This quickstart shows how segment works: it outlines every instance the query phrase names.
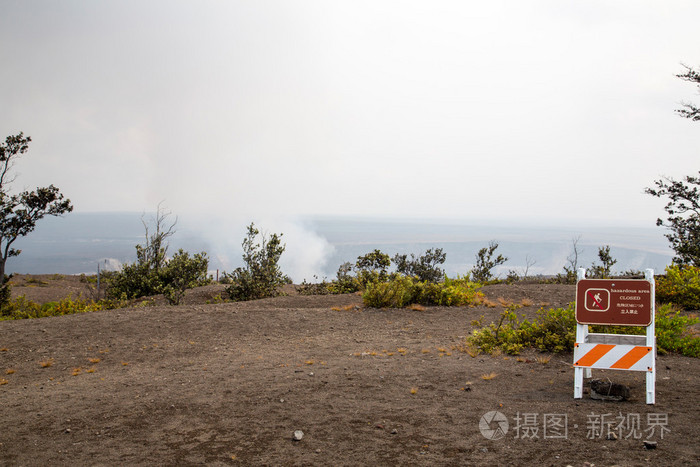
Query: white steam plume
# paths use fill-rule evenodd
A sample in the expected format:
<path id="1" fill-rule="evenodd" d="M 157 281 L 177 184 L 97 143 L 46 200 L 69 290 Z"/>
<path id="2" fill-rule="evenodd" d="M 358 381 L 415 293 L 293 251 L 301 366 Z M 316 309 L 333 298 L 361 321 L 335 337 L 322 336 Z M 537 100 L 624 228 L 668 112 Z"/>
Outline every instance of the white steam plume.
<path id="1" fill-rule="evenodd" d="M 280 266 L 283 273 L 291 277 L 296 284 L 305 279 L 314 283 L 314 276 L 322 277 L 322 272 L 327 259 L 335 249 L 328 241 L 306 226 L 303 221 L 297 218 L 285 218 L 274 216 L 263 216 L 256 218 L 245 219 L 240 215 L 223 216 L 222 213 L 201 214 L 181 216 L 182 221 L 179 225 L 186 236 L 202 239 L 210 259 L 210 269 L 220 269 L 230 272 L 243 265 L 241 244 L 246 234 L 246 227 L 253 221 L 257 229 L 265 235 L 282 234 L 282 241 L 286 248 L 280 260 Z"/>

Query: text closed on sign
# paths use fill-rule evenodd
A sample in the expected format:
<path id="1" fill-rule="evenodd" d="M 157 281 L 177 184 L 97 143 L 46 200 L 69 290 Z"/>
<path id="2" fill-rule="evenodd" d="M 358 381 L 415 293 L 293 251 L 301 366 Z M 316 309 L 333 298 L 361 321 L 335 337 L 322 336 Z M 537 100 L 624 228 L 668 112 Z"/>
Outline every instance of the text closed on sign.
<path id="1" fill-rule="evenodd" d="M 577 284 L 576 307 L 576 318 L 578 323 L 585 324 L 648 326 L 651 322 L 652 298 L 650 281 L 623 279 L 619 280 L 597 279 L 582 279 Z"/>

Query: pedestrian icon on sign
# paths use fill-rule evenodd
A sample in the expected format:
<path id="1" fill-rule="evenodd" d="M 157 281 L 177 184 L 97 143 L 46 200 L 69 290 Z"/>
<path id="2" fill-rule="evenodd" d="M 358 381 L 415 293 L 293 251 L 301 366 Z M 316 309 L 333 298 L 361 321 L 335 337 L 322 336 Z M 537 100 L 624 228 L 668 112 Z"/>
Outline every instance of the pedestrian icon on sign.
<path id="1" fill-rule="evenodd" d="M 585 300 L 584 307 L 587 311 L 598 312 L 604 312 L 608 310 L 610 305 L 610 291 L 606 289 L 594 288 L 590 288 L 585 291 Z"/>

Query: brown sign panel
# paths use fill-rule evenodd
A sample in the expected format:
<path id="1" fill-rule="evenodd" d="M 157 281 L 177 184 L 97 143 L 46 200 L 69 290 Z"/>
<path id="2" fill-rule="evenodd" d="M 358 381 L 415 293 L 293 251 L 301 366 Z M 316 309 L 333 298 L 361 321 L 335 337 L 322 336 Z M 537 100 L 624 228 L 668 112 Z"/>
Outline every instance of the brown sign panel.
<path id="1" fill-rule="evenodd" d="M 651 325 L 652 295 L 650 282 L 646 280 L 614 279 L 584 279 L 577 282 L 576 305 L 576 319 L 579 324 L 586 324 L 647 326 Z"/>

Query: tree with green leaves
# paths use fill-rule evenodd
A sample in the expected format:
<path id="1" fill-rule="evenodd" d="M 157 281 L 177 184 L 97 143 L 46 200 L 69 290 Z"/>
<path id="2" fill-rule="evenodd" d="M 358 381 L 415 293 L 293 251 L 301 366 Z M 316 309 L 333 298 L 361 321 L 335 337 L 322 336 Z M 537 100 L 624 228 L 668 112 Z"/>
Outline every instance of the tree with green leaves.
<path id="1" fill-rule="evenodd" d="M 682 117 L 690 119 L 694 121 L 700 121 L 700 108 L 690 103 L 682 103 L 681 105 L 686 108 L 676 110 Z M 687 72 L 676 75 L 679 78 L 686 81 L 697 84 L 700 90 L 700 72 L 693 69 L 686 65 L 682 65 L 686 70 Z"/>
<path id="2" fill-rule="evenodd" d="M 445 278 L 445 271 L 440 267 L 446 260 L 446 254 L 441 247 L 433 249 L 428 249 L 423 255 L 416 257 L 412 252 L 410 260 L 406 254 L 396 254 L 392 260 L 396 264 L 398 273 L 413 277 L 417 277 L 420 281 L 439 283 Z"/>
<path id="3" fill-rule="evenodd" d="M 72 211 L 73 207 L 69 199 L 64 199 L 58 188 L 53 185 L 46 187 L 38 187 L 33 191 L 26 191 L 16 194 L 10 194 L 9 187 L 14 180 L 11 171 L 17 159 L 28 150 L 32 138 L 21 133 L 6 137 L 5 142 L 0 145 L 0 285 L 4 285 L 5 277 L 5 268 L 8 258 L 19 255 L 22 251 L 11 247 L 18 238 L 28 235 L 35 229 L 37 222 L 46 216 L 59 216 Z"/>
<path id="4" fill-rule="evenodd" d="M 689 265 L 700 267 L 700 189 L 700 176 L 687 176 L 682 180 L 678 181 L 668 177 L 664 177 L 660 180 L 655 180 L 655 188 L 645 188 L 646 193 L 659 198 L 667 198 L 668 202 L 664 208 L 668 216 L 666 222 L 659 217 L 656 222 L 657 226 L 666 226 L 670 231 L 666 236 L 671 243 L 672 248 L 676 254 L 672 262 L 681 265 Z M 684 109 L 675 110 L 683 117 L 696 121 L 700 121 L 700 108 L 688 103 L 682 103 Z M 700 73 L 687 65 L 683 65 L 687 72 L 675 76 L 681 79 L 697 84 L 700 90 Z"/>
<path id="5" fill-rule="evenodd" d="M 700 266 L 700 188 L 700 171 L 697 177 L 687 176 L 682 180 L 678 181 L 667 177 L 655 181 L 656 188 L 645 188 L 646 193 L 659 198 L 667 198 L 668 202 L 664 208 L 668 216 L 667 220 L 657 219 L 656 225 L 667 227 L 670 231 L 666 236 L 669 240 L 676 255 L 673 260 L 675 264 Z"/>
<path id="6" fill-rule="evenodd" d="M 247 234 L 242 243 L 245 266 L 237 268 L 230 274 L 225 274 L 226 278 L 231 280 L 231 285 L 226 289 L 230 298 L 235 301 L 252 300 L 275 296 L 279 294 L 278 288 L 285 283 L 287 278 L 282 272 L 278 263 L 287 246 L 281 242 L 282 233 L 269 236 L 262 234 L 252 222 L 247 229 Z"/>
<path id="7" fill-rule="evenodd" d="M 366 288 L 368 284 L 375 282 L 383 282 L 389 279 L 388 269 L 391 264 L 391 260 L 389 256 L 378 249 L 375 250 L 362 256 L 359 256 L 355 264 L 355 269 L 357 273 L 357 277 L 362 286 Z"/>
<path id="8" fill-rule="evenodd" d="M 186 290 L 209 283 L 207 254 L 203 252 L 191 256 L 181 249 L 171 258 L 166 257 L 169 244 L 168 239 L 174 234 L 177 218 L 170 222 L 169 217 L 172 213 L 163 209 L 159 203 L 155 217 L 151 219 L 154 224 L 153 228 L 142 218 L 145 231 L 145 244 L 136 246 L 137 261 L 132 264 L 125 264 L 119 272 L 105 274 L 108 285 L 107 294 L 110 298 L 121 299 L 132 299 L 161 294 L 173 305 L 178 305 L 184 296 Z"/>
<path id="9" fill-rule="evenodd" d="M 598 257 L 600 261 L 600 265 L 592 264 L 589 273 L 589 277 L 593 278 L 608 279 L 612 277 L 612 266 L 617 263 L 617 260 L 612 257 L 610 246 L 606 244 L 606 246 L 599 247 L 598 253 Z"/>
<path id="10" fill-rule="evenodd" d="M 476 263 L 470 272 L 470 279 L 476 282 L 487 282 L 493 278 L 492 270 L 496 267 L 506 262 L 509 259 L 499 254 L 494 258 L 494 254 L 499 245 L 496 241 L 491 241 L 488 246 L 480 249 L 476 256 Z"/>

